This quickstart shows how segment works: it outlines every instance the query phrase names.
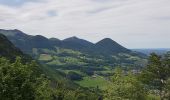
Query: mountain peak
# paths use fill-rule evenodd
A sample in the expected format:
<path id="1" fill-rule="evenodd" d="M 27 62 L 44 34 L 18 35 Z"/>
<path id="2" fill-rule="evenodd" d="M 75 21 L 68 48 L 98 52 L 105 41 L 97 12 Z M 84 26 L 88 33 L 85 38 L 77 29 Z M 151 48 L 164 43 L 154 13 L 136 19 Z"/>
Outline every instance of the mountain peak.
<path id="1" fill-rule="evenodd" d="M 23 32 L 17 29 L 15 29 L 10 31 L 14 31 L 19 33 L 23 33 Z"/>
<path id="2" fill-rule="evenodd" d="M 113 40 L 109 38 L 105 38 L 95 44 L 96 48 L 98 48 L 98 51 L 100 47 L 101 51 L 103 51 L 107 52 L 111 54 L 112 53 L 126 52 L 127 52 L 131 51 L 127 49 L 119 44 Z"/>
<path id="3" fill-rule="evenodd" d="M 101 40 L 107 40 L 114 41 L 110 38 L 105 38 L 103 39 Z"/>
<path id="4" fill-rule="evenodd" d="M 116 42 L 110 38 L 105 38 L 100 41 L 98 42 Z"/>
<path id="5" fill-rule="evenodd" d="M 79 50 L 88 51 L 86 49 L 92 46 L 94 44 L 86 40 L 78 38 L 75 36 L 72 37 L 68 38 L 63 40 L 62 43 L 62 47 L 75 50 Z"/>
<path id="6" fill-rule="evenodd" d="M 73 37 L 67 38 L 62 41 L 71 41 L 76 40 L 80 40 L 78 37 L 74 36 Z"/>
<path id="7" fill-rule="evenodd" d="M 71 44 L 71 42 L 75 44 L 79 43 L 78 44 L 88 45 L 92 45 L 94 44 L 86 40 L 78 38 L 79 37 L 73 36 L 73 37 L 67 38 L 62 41 L 66 42 L 70 42 Z"/>
<path id="8" fill-rule="evenodd" d="M 56 38 L 52 37 L 54 38 L 50 38 L 49 40 L 54 41 L 60 41 L 60 39 Z"/>
<path id="9" fill-rule="evenodd" d="M 23 32 L 17 29 L 10 30 L 0 29 L 0 33 L 4 34 L 6 36 L 16 36 L 14 35 L 21 36 L 26 36 L 28 35 Z"/>
<path id="10" fill-rule="evenodd" d="M 109 45 L 113 44 L 111 45 L 119 44 L 113 40 L 109 38 L 105 38 L 96 43 L 97 44 L 111 44 Z"/>
<path id="11" fill-rule="evenodd" d="M 37 35 L 33 37 L 36 39 L 41 40 L 47 40 L 49 39 L 41 35 Z"/>
<path id="12" fill-rule="evenodd" d="M 73 36 L 69 38 L 76 39 L 80 39 L 78 37 L 74 36 Z"/>

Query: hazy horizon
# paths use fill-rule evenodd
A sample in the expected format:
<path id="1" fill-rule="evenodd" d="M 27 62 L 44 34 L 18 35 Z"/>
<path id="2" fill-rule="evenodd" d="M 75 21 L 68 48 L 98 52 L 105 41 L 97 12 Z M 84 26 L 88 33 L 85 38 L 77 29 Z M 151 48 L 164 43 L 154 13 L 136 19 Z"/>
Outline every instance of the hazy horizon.
<path id="1" fill-rule="evenodd" d="M 18 29 L 29 35 L 42 35 L 49 38 L 54 37 L 59 39 L 63 39 L 74 36 L 95 43 L 105 38 L 110 38 L 127 48 L 133 49 L 148 48 L 170 48 L 170 27 L 170 1 L 168 0 L 64 0 L 60 1 L 48 0 L 0 0 L 0 29 Z"/>

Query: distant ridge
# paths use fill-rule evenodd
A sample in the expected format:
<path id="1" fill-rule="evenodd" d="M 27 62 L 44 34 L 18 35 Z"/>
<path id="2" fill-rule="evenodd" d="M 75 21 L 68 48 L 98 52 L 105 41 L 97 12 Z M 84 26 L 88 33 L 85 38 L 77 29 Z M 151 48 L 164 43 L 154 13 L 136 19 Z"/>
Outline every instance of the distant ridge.
<path id="1" fill-rule="evenodd" d="M 31 53 L 33 48 L 43 48 L 54 49 L 55 47 L 59 47 L 64 48 L 76 50 L 90 54 L 94 54 L 99 55 L 97 54 L 105 55 L 109 56 L 109 55 L 121 53 L 126 53 L 137 54 L 137 53 L 130 50 L 122 46 L 113 40 L 109 38 L 106 38 L 100 41 L 95 44 L 92 43 L 88 41 L 83 39 L 79 39 L 79 38 L 74 36 L 74 37 L 67 38 L 63 40 L 60 40 L 56 38 L 51 38 L 49 39 L 43 36 L 39 35 L 34 36 L 28 35 L 19 30 L 15 29 L 16 30 L 6 30 L 0 29 L 0 33 L 1 33 L 8 37 L 9 40 L 19 48 L 23 51 L 27 53 Z"/>
<path id="2" fill-rule="evenodd" d="M 31 51 L 32 53 L 32 49 L 35 48 L 52 48 L 52 46 L 49 39 L 40 35 L 32 36 L 33 35 L 28 35 L 24 33 L 23 32 L 16 29 L 12 30 L 6 30 L 0 29 L 0 33 L 1 33 L 6 36 L 7 36 L 8 39 L 14 44 L 15 44 L 15 46 L 19 48 L 24 52 L 30 54 Z"/>

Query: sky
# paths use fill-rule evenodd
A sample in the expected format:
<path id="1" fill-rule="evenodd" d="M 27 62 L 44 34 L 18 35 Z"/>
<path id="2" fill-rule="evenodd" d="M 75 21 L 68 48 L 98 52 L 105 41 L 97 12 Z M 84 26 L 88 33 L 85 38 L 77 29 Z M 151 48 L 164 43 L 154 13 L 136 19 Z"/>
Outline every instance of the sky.
<path id="1" fill-rule="evenodd" d="M 85 39 L 94 43 L 104 38 L 110 38 L 116 41 L 122 45 L 128 48 L 170 48 L 170 0 L 0 0 L 0 29 L 18 29 L 28 34 L 33 35 L 41 35 L 45 36 L 49 38 L 53 37 L 61 39 L 64 39 L 72 36 L 76 36 L 80 38 Z"/>

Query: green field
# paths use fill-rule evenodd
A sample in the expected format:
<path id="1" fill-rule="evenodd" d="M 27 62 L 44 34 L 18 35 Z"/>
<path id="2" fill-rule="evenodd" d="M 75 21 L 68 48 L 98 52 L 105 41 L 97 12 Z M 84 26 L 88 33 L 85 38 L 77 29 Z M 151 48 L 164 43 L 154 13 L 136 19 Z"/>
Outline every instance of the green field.
<path id="1" fill-rule="evenodd" d="M 75 81 L 75 83 L 76 83 L 83 87 L 90 87 L 97 88 L 98 87 L 100 89 L 105 90 L 106 89 L 108 84 L 110 83 L 102 77 L 100 76 L 96 76 L 95 78 L 93 77 L 84 77 L 83 80 L 79 81 Z"/>
<path id="2" fill-rule="evenodd" d="M 40 61 L 47 61 L 52 60 L 52 56 L 47 54 L 41 54 L 39 58 Z"/>

